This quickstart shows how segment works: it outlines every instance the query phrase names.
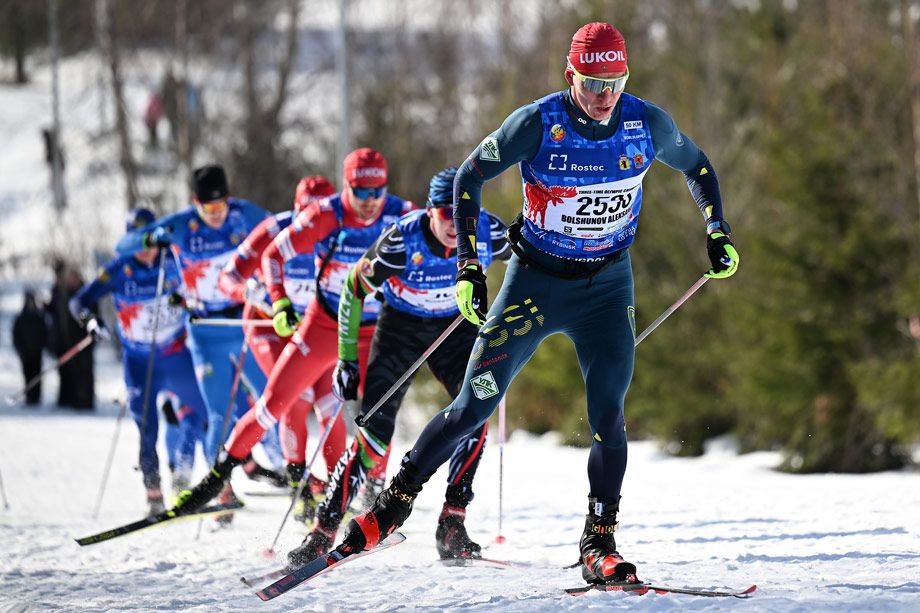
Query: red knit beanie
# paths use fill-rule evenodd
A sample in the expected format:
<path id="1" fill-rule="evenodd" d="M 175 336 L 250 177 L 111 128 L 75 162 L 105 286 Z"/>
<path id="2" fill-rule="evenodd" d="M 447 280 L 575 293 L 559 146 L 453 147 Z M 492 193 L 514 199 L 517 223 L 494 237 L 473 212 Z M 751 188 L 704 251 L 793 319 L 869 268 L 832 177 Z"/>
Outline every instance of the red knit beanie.
<path id="1" fill-rule="evenodd" d="M 344 176 L 346 183 L 358 187 L 379 187 L 387 184 L 387 163 L 382 154 L 370 148 L 359 148 L 348 154 L 344 161 Z"/>
<path id="2" fill-rule="evenodd" d="M 301 179 L 297 186 L 295 195 L 294 206 L 295 211 L 299 212 L 310 203 L 316 200 L 332 195 L 336 193 L 336 189 L 326 177 L 318 175 L 308 176 Z"/>
<path id="3" fill-rule="evenodd" d="M 619 31 L 610 24 L 602 22 L 593 22 L 583 26 L 573 36 L 568 59 L 572 67 L 581 74 L 590 75 L 605 73 L 612 73 L 625 72 L 627 68 L 627 57 L 625 40 Z"/>

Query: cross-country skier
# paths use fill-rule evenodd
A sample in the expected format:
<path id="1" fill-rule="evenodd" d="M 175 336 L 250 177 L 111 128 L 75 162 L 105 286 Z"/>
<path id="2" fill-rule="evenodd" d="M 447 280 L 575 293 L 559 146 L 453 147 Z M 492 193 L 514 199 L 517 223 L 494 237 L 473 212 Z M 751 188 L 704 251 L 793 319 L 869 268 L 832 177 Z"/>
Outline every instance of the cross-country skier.
<path id="1" fill-rule="evenodd" d="M 262 282 L 261 255 L 282 230 L 290 226 L 296 215 L 310 204 L 335 194 L 335 188 L 326 177 L 316 175 L 302 178 L 296 188 L 293 209 L 270 216 L 259 224 L 237 249 L 237 253 L 225 267 L 219 277 L 219 285 L 225 293 L 239 300 L 246 300 L 243 319 L 271 319 L 271 301 Z M 331 369 L 316 381 L 320 394 L 316 396 L 314 388 L 307 388 L 294 402 L 300 406 L 287 412 L 280 422 L 282 449 L 295 489 L 304 471 L 307 434 L 305 417 L 317 397 L 328 405 L 331 400 Z M 284 263 L 284 289 L 297 313 L 305 313 L 315 294 L 315 262 L 313 253 L 303 253 L 289 259 Z M 246 326 L 244 330 L 248 336 L 252 354 L 265 374 L 269 375 L 291 337 L 282 337 L 271 329 Z M 327 466 L 333 466 L 345 444 L 346 429 L 340 418 L 335 423 L 324 447 Z M 305 509 L 299 500 L 294 517 L 301 521 L 312 515 L 312 509 Z M 243 464 L 243 469 L 249 474 L 261 469 L 252 459 Z M 321 411 L 317 410 L 321 427 L 325 428 L 326 422 Z"/>
<path id="2" fill-rule="evenodd" d="M 298 214 L 293 223 L 279 234 L 263 253 L 262 272 L 273 302 L 275 331 L 281 336 L 292 337 L 272 371 L 264 393 L 253 408 L 243 416 L 233 429 L 223 454 L 207 476 L 192 489 L 180 494 L 175 508 L 178 513 L 194 512 L 215 496 L 229 479 L 232 469 L 242 461 L 262 435 L 289 411 L 297 408 L 296 400 L 304 390 L 316 384 L 323 373 L 337 363 L 337 317 L 340 298 L 348 271 L 387 227 L 413 208 L 412 203 L 387 193 L 387 162 L 381 153 L 369 148 L 361 148 L 351 152 L 344 160 L 345 187 L 340 194 L 311 204 Z M 316 255 L 318 291 L 302 320 L 285 291 L 283 263 L 298 254 L 312 252 Z M 358 352 L 362 366 L 367 364 L 368 351 L 381 304 L 376 300 L 364 300 L 358 339 Z M 318 409 L 327 416 L 332 414 L 336 405 L 327 406 L 318 398 Z M 316 508 L 308 488 L 304 488 L 305 503 Z M 298 449 L 305 446 L 300 440 L 296 442 Z"/>
<path id="3" fill-rule="evenodd" d="M 570 87 L 517 109 L 471 153 L 459 171 L 455 185 L 454 216 L 458 238 L 457 302 L 466 319 L 482 327 L 472 352 L 459 396 L 427 425 L 390 484 L 368 511 L 349 522 L 340 550 L 352 552 L 370 547 L 405 521 L 422 486 L 455 449 L 456 444 L 482 426 L 514 378 L 546 336 L 561 332 L 573 340 L 585 381 L 588 419 L 593 440 L 588 460 L 589 504 L 580 550 L 584 577 L 590 581 L 620 580 L 631 566 L 618 554 L 614 534 L 627 453 L 623 403 L 633 370 L 635 333 L 633 282 L 628 248 L 634 238 L 642 200 L 642 179 L 655 158 L 684 173 L 691 193 L 705 219 L 711 278 L 726 278 L 735 273 L 739 260 L 723 216 L 718 180 L 708 158 L 677 126 L 665 110 L 623 92 L 629 75 L 625 41 L 618 31 L 608 23 L 589 23 L 573 36 L 564 75 Z M 523 178 L 523 215 L 510 231 L 514 252 L 500 292 L 487 315 L 485 276 L 475 248 L 482 184 L 517 163 Z"/>
<path id="4" fill-rule="evenodd" d="M 344 401 L 357 399 L 360 366 L 357 344 L 362 302 L 381 288 L 385 299 L 371 345 L 362 405 L 364 412 L 375 406 L 395 381 L 422 355 L 459 314 L 454 297 L 457 238 L 453 222 L 453 185 L 457 170 L 452 166 L 431 178 L 426 210 L 411 212 L 385 231 L 349 272 L 339 304 L 339 357 L 335 373 L 335 391 Z M 288 554 L 290 563 L 299 566 L 329 551 L 346 510 L 371 469 L 382 461 L 393 435 L 396 416 L 413 377 L 409 377 L 371 417 L 367 425 L 360 428 L 349 450 L 341 457 L 330 476 L 324 501 L 318 507 L 315 526 L 302 545 Z M 485 445 L 487 426 L 486 421 L 458 445 L 452 455 L 446 497 L 436 531 L 437 550 L 442 558 L 480 557 L 482 548 L 470 539 L 464 524 L 466 508 L 473 498 L 472 482 Z M 476 339 L 477 327 L 465 321 L 427 358 L 429 368 L 451 396 L 457 395 L 463 382 L 461 368 Z M 495 259 L 507 259 L 511 254 L 505 235 L 506 226 L 496 217 L 483 210 L 479 214 L 476 248 L 477 258 L 484 268 Z"/>
<path id="5" fill-rule="evenodd" d="M 182 455 L 182 461 L 174 465 L 173 486 L 188 482 L 188 472 L 194 459 L 194 444 L 199 433 L 203 431 L 206 411 L 195 379 L 191 355 L 186 345 L 185 311 L 168 303 L 167 296 L 182 283 L 173 258 L 164 258 L 164 284 L 158 306 L 156 293 L 159 274 L 159 248 L 155 245 L 116 258 L 100 269 L 96 279 L 84 286 L 70 302 L 69 308 L 76 319 L 84 322 L 86 330 L 98 338 L 108 336 L 108 332 L 92 313 L 101 298 L 112 292 L 118 321 L 116 329 L 121 342 L 125 381 L 130 412 L 140 432 L 140 467 L 146 491 L 149 515 L 164 511 L 157 450 L 158 422 L 157 397 L 162 390 L 169 390 L 183 400 L 176 409 L 183 418 L 181 427 L 177 422 L 178 435 L 167 436 L 171 455 Z M 155 221 L 153 213 L 144 208 L 136 208 L 129 212 L 126 223 L 128 233 Z M 147 407 L 143 407 L 148 366 L 152 340 L 155 352 L 150 389 L 146 391 Z M 156 339 L 152 338 L 156 324 Z M 191 454 L 187 443 L 191 440 Z"/>
<path id="6" fill-rule="evenodd" d="M 244 301 L 225 294 L 218 286 L 219 272 L 233 256 L 237 247 L 267 215 L 264 209 L 248 201 L 231 197 L 224 168 L 216 164 L 196 168 L 192 176 L 193 205 L 187 209 L 161 219 L 151 225 L 130 233 L 118 243 L 118 253 L 131 253 L 143 247 L 170 245 L 180 264 L 183 283 L 182 292 L 200 319 L 215 318 L 241 318 Z M 243 393 L 234 398 L 235 407 L 225 431 L 225 416 L 231 401 L 232 380 L 244 339 L 243 329 L 236 327 L 197 325 L 189 325 L 190 347 L 200 390 L 207 408 L 208 427 L 205 451 L 207 460 L 213 463 L 223 442 L 221 434 L 228 431 L 235 417 L 249 409 Z M 243 370 L 255 386 L 264 387 L 265 377 L 254 360 L 243 359 Z M 234 496 L 228 483 L 220 502 L 229 502 Z"/>

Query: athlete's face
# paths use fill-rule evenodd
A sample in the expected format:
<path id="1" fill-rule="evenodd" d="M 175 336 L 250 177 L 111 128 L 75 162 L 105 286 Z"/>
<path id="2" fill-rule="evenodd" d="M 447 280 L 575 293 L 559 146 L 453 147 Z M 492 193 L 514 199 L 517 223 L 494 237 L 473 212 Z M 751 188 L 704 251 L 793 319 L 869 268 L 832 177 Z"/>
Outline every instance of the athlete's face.
<path id="1" fill-rule="evenodd" d="M 604 89 L 600 94 L 594 93 L 585 88 L 580 78 L 570 72 L 566 76 L 571 86 L 572 97 L 581 110 L 592 119 L 596 121 L 604 121 L 610 117 L 614 108 L 620 97 L 622 92 L 613 93 L 612 89 Z M 610 79 L 625 76 L 626 72 L 614 72 L 612 73 L 603 73 L 592 76 L 603 79 Z"/>
<path id="2" fill-rule="evenodd" d="M 349 203 L 356 216 L 360 219 L 366 221 L 374 219 L 378 216 L 384 204 L 386 196 L 386 191 L 385 186 L 381 188 L 368 188 L 352 187 L 349 183 L 347 187 L 349 199 Z"/>
<path id="3" fill-rule="evenodd" d="M 442 207 L 438 208 L 428 208 L 426 212 L 430 222 L 431 231 L 441 244 L 450 249 L 455 249 L 457 245 L 457 238 L 456 231 L 453 220 L 453 211 L 452 207 Z"/>
<path id="4" fill-rule="evenodd" d="M 229 212 L 229 208 L 226 199 L 218 199 L 202 203 L 196 200 L 197 212 L 206 225 L 212 228 L 217 229 L 223 225 L 227 218 Z"/>
<path id="5" fill-rule="evenodd" d="M 135 253 L 135 258 L 139 261 L 148 266 L 152 266 L 157 257 L 159 249 L 158 247 L 151 247 L 149 248 L 143 249 Z"/>

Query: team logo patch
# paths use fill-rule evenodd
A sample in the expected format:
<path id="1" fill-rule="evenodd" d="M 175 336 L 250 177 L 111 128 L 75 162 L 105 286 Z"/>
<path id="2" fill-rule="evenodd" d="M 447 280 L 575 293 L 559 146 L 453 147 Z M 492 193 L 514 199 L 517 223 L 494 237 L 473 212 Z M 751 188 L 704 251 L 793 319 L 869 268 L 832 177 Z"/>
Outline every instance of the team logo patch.
<path id="1" fill-rule="evenodd" d="M 424 257 L 421 252 L 416 252 L 412 254 L 411 260 L 414 265 L 419 265 L 424 259 Z"/>
<path id="2" fill-rule="evenodd" d="M 366 277 L 370 277 L 373 273 L 373 267 L 370 261 L 364 258 L 359 261 L 359 268 L 360 274 Z"/>
<path id="3" fill-rule="evenodd" d="M 107 283 L 111 278 L 108 272 L 105 268 L 100 268 L 97 275 L 97 278 L 100 283 Z"/>
<path id="4" fill-rule="evenodd" d="M 473 393 L 477 399 L 482 400 L 495 396 L 500 392 L 490 370 L 480 375 L 471 379 L 470 383 L 473 389 Z"/>
<path id="5" fill-rule="evenodd" d="M 551 139 L 555 142 L 559 142 L 565 137 L 566 133 L 563 127 L 559 124 L 555 124 L 550 128 L 550 133 Z"/>
<path id="6" fill-rule="evenodd" d="M 625 155 L 621 155 L 619 159 L 619 166 L 620 170 L 628 170 L 632 167 L 629 158 Z"/>
<path id="7" fill-rule="evenodd" d="M 637 169 L 643 168 L 645 164 L 645 159 L 642 153 L 638 153 L 633 156 L 633 163 Z"/>
<path id="8" fill-rule="evenodd" d="M 126 277 L 130 278 L 133 274 L 133 270 L 130 265 L 126 264 L 123 267 L 123 272 Z"/>
<path id="9" fill-rule="evenodd" d="M 624 121 L 624 128 L 628 130 L 629 129 L 643 129 L 643 122 L 640 120 L 636 121 Z"/>
<path id="10" fill-rule="evenodd" d="M 189 230 L 194 233 L 195 232 L 199 229 L 199 225 L 197 221 L 198 220 L 191 219 L 188 224 Z"/>
<path id="11" fill-rule="evenodd" d="M 499 162 L 500 160 L 500 154 L 497 139 L 494 137 L 489 136 L 484 139 L 481 144 L 480 154 L 480 158 L 484 160 Z"/>

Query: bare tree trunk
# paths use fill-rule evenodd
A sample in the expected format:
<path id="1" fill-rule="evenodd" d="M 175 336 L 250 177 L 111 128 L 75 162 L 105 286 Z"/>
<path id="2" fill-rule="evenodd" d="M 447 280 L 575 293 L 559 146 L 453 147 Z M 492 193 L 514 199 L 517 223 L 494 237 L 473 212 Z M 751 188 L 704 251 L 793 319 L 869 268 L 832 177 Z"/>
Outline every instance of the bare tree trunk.
<path id="1" fill-rule="evenodd" d="M 189 56 L 188 23 L 188 5 L 186 0 L 178 0 L 176 6 L 176 17 L 175 30 L 176 46 L 179 50 L 178 66 L 174 64 L 174 73 L 177 77 L 178 89 L 176 93 L 177 113 L 177 134 L 175 135 L 180 167 L 184 169 L 184 177 L 190 177 L 193 169 L 193 146 L 191 140 L 191 131 L 188 103 L 189 89 L 191 85 L 188 74 Z"/>
<path id="2" fill-rule="evenodd" d="M 901 0 L 901 18 L 906 58 L 907 78 L 909 89 L 913 128 L 914 170 L 914 181 L 916 189 L 918 212 L 920 212 L 920 56 L 918 58 L 916 33 L 911 13 L 911 5 L 914 3 L 909 0 Z M 920 228 L 920 217 L 918 217 L 918 228 Z"/>
<path id="3" fill-rule="evenodd" d="M 124 98 L 119 49 L 117 34 L 116 12 L 113 0 L 105 0 L 105 10 L 106 22 L 104 30 L 104 43 L 107 50 L 111 75 L 116 118 L 116 129 L 120 145 L 120 164 L 124 175 L 126 186 L 126 208 L 129 210 L 138 204 L 139 200 L 136 177 L 137 172 L 131 149 L 131 141 L 126 108 Z"/>
<path id="4" fill-rule="evenodd" d="M 269 112 L 274 123 L 280 123 L 280 115 L 286 102 L 290 77 L 298 50 L 298 29 L 297 25 L 300 11 L 300 0 L 288 0 L 288 26 L 285 34 L 286 38 L 285 51 L 278 68 L 278 86 L 275 99 Z"/>

